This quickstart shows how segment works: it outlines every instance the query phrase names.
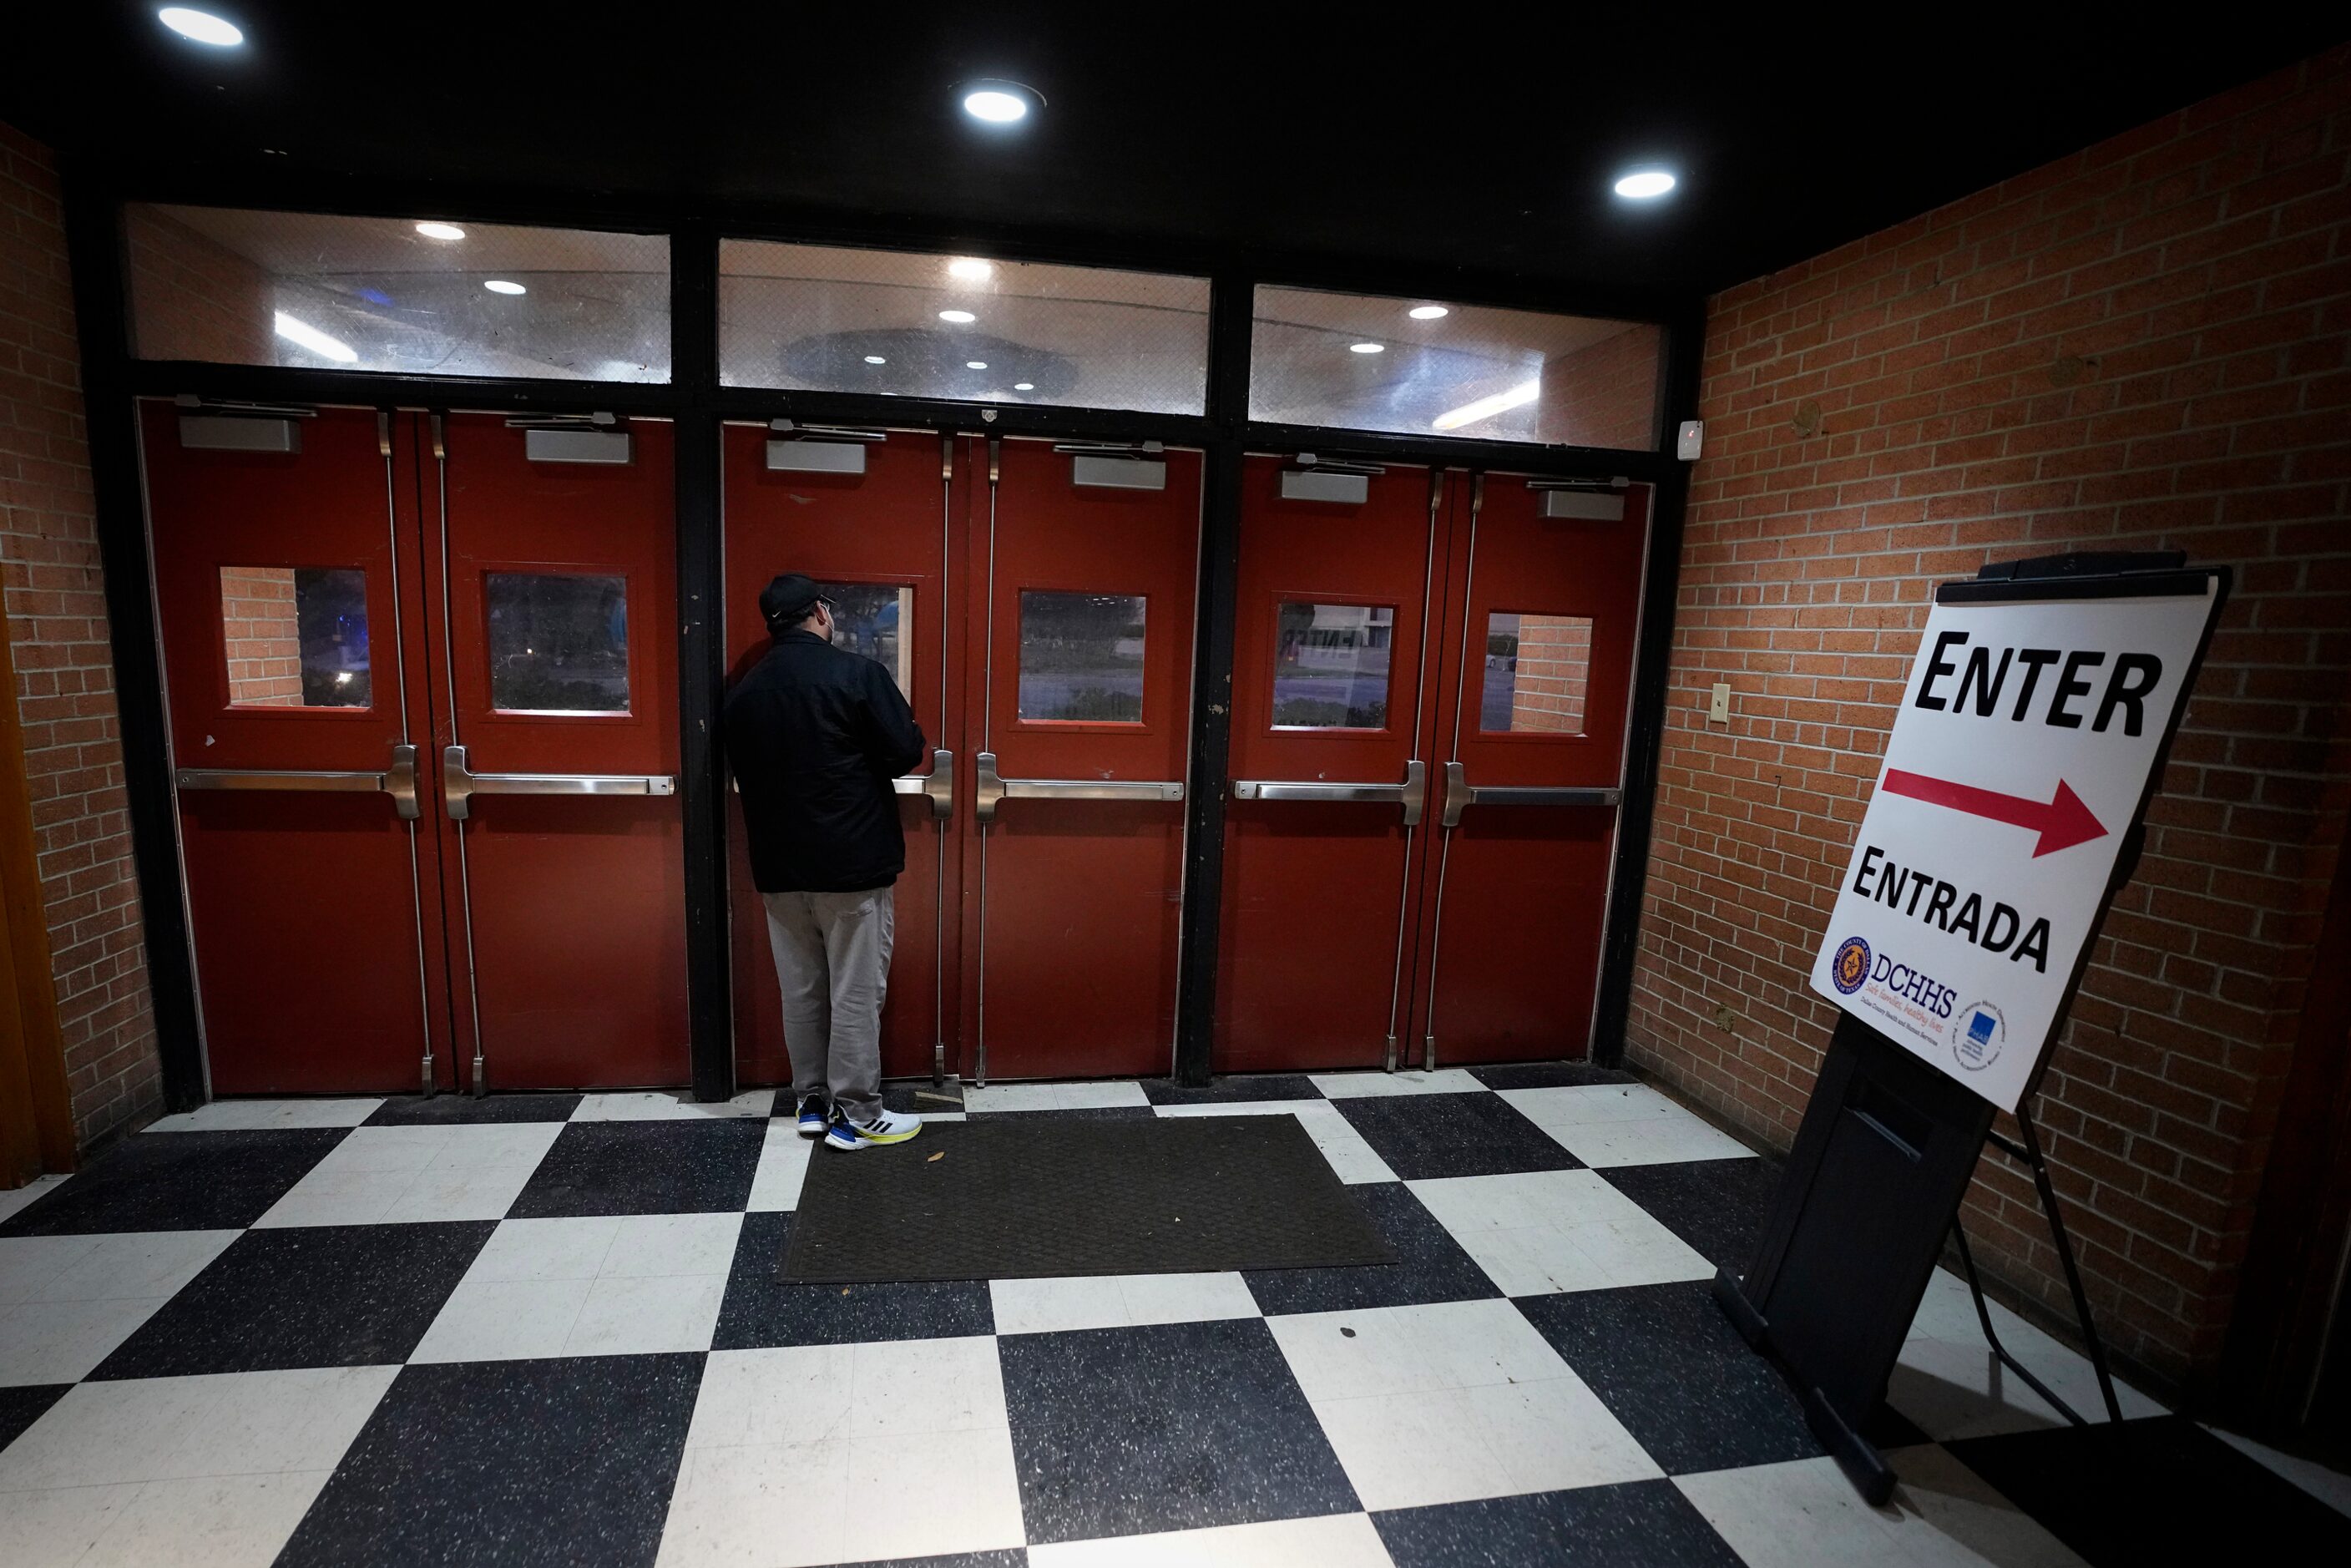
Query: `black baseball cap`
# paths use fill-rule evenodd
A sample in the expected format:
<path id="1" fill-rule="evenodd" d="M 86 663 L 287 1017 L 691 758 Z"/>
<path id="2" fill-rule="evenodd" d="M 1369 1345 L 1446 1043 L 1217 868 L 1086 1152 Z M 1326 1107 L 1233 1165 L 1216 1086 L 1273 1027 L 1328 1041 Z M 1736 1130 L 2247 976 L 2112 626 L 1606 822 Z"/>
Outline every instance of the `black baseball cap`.
<path id="1" fill-rule="evenodd" d="M 820 585 L 806 576 L 795 572 L 776 576 L 759 596 L 759 605 L 763 617 L 771 630 L 778 630 L 798 623 L 823 595 Z"/>

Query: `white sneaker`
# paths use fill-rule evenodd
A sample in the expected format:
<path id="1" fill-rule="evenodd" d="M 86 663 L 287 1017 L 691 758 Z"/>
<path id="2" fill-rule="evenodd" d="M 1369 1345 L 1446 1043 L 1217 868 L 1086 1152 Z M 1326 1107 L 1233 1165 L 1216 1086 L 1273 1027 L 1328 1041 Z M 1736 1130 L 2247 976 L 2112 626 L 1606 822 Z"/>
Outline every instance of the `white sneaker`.
<path id="1" fill-rule="evenodd" d="M 856 1123 L 837 1108 L 826 1132 L 825 1142 L 831 1147 L 850 1149 L 906 1142 L 918 1134 L 922 1127 L 921 1118 L 913 1114 L 883 1110 L 871 1121 Z"/>

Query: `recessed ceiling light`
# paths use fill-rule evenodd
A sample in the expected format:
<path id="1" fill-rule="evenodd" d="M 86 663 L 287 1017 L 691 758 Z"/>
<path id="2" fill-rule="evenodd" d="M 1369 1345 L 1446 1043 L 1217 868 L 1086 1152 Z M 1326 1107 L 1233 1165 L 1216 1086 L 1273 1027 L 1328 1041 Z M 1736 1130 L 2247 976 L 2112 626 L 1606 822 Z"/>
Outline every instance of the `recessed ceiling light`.
<path id="1" fill-rule="evenodd" d="M 1614 189 L 1618 195 L 1634 199 L 1647 200 L 1662 196 L 1674 190 L 1677 183 L 1676 175 L 1662 170 L 1645 170 L 1626 173 L 1614 181 Z"/>
<path id="2" fill-rule="evenodd" d="M 1020 83 L 999 79 L 987 79 L 967 83 L 956 90 L 965 112 L 984 122 L 998 125 L 1016 123 L 1027 118 L 1032 110 L 1042 107 L 1044 96 Z"/>
<path id="3" fill-rule="evenodd" d="M 511 296 L 519 296 L 527 293 L 526 286 L 513 281 L 501 279 L 485 280 L 484 287 L 487 290 L 503 295 Z"/>
<path id="4" fill-rule="evenodd" d="M 985 280 L 992 276 L 993 267 L 989 261 L 974 257 L 956 257 L 950 260 L 947 269 L 950 276 L 958 279 L 972 281 Z"/>
<path id="5" fill-rule="evenodd" d="M 946 309 L 938 312 L 938 319 L 954 324 L 968 324 L 976 321 L 976 317 L 972 312 L 956 309 Z"/>
<path id="6" fill-rule="evenodd" d="M 316 354 L 343 363 L 354 362 L 359 355 L 350 347 L 301 320 L 283 312 L 276 312 L 275 329 L 277 334 Z"/>
<path id="7" fill-rule="evenodd" d="M 1367 355 L 1378 354 L 1384 351 L 1385 346 L 1377 342 L 1363 341 L 1350 345 L 1351 351 L 1357 354 Z"/>
<path id="8" fill-rule="evenodd" d="M 1541 397 L 1541 386 L 1539 377 L 1498 393 L 1441 413 L 1433 423 L 1433 428 L 1441 431 L 1454 430 L 1536 401 Z"/>
<path id="9" fill-rule="evenodd" d="M 887 362 L 885 357 L 878 355 L 866 355 L 863 361 L 871 365 L 882 365 Z"/>
<path id="10" fill-rule="evenodd" d="M 967 368 L 977 371 L 983 371 L 988 368 L 987 361 L 975 360 L 967 361 Z"/>
<path id="11" fill-rule="evenodd" d="M 193 42 L 222 47 L 237 46 L 245 40 L 241 29 L 222 17 L 189 7 L 169 6 L 157 11 L 158 19 L 172 31 Z"/>
<path id="12" fill-rule="evenodd" d="M 1034 383 L 1027 382 L 1014 382 L 1014 390 L 1027 392 L 1034 390 Z"/>
<path id="13" fill-rule="evenodd" d="M 460 240 L 465 237 L 465 231 L 458 225 L 438 221 L 418 222 L 414 226 L 417 233 L 428 238 L 447 241 Z"/>
<path id="14" fill-rule="evenodd" d="M 1448 308 L 1439 305 L 1423 305 L 1412 308 L 1408 313 L 1411 319 L 1418 320 L 1432 320 L 1444 318 L 1449 314 Z"/>

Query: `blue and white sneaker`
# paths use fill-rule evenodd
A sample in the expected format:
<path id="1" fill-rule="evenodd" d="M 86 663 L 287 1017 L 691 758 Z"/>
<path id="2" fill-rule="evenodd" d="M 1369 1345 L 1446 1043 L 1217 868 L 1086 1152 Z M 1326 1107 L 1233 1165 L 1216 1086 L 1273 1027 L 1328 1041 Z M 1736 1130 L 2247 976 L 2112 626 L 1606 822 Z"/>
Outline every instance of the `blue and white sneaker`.
<path id="1" fill-rule="evenodd" d="M 914 1115 L 883 1110 L 871 1122 L 853 1122 L 836 1105 L 823 1138 L 827 1146 L 852 1151 L 870 1145 L 902 1143 L 914 1137 L 921 1131 L 921 1120 Z"/>
<path id="2" fill-rule="evenodd" d="M 797 1110 L 797 1130 L 802 1137 L 816 1138 L 825 1135 L 829 1120 L 828 1106 L 825 1097 L 821 1093 L 806 1095 L 799 1100 Z"/>

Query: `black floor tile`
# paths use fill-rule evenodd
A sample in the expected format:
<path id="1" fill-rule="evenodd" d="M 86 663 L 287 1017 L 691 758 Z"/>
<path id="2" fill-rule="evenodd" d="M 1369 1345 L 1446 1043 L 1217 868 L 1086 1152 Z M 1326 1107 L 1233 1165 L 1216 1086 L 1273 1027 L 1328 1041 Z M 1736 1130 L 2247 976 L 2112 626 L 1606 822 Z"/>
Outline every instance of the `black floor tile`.
<path id="1" fill-rule="evenodd" d="M 126 1139 L 53 1191 L 0 1224 L 0 1237 L 131 1232 L 152 1230 L 244 1228 L 256 1221 L 346 1135 L 346 1129 L 331 1128 L 141 1134 Z"/>
<path id="2" fill-rule="evenodd" d="M 998 1341 L 1029 1541 L 1039 1543 L 1354 1511 L 1360 1503 L 1263 1321 L 1253 1318 L 1005 1337 Z"/>
<path id="3" fill-rule="evenodd" d="M 883 1099 L 886 1109 L 914 1114 L 956 1112 L 964 1108 L 963 1085 L 958 1082 L 937 1085 L 926 1079 L 889 1082 L 883 1086 Z M 776 1114 L 789 1116 L 794 1113 L 795 1106 L 789 1084 L 778 1090 Z"/>
<path id="4" fill-rule="evenodd" d="M 1795 1396 L 1771 1364 L 1746 1344 L 1711 1298 L 1710 1281 L 1694 1281 L 1519 1298 L 1519 1309 L 1668 1475 L 1813 1458 L 1826 1450 L 1812 1435 Z"/>
<path id="5" fill-rule="evenodd" d="M 786 1283 L 779 1277 L 793 1216 L 762 1212 L 746 1216 L 713 1344 L 718 1350 L 878 1342 L 987 1334 L 995 1328 L 987 1281 L 919 1281 L 844 1285 Z"/>
<path id="6" fill-rule="evenodd" d="M 409 1366 L 402 1370 L 276 1562 L 283 1568 L 385 1561 L 512 1564 L 652 1563 L 655 1559 L 702 1373 L 701 1354 L 673 1354 Z"/>
<path id="7" fill-rule="evenodd" d="M 1761 1229 L 1779 1185 L 1782 1165 L 1756 1157 L 1731 1158 L 1603 1168 L 1601 1176 L 1713 1263 L 1742 1275 L 1753 1265 Z"/>
<path id="8" fill-rule="evenodd" d="M 495 1221 L 275 1228 L 247 1231 L 178 1292 L 90 1375 L 93 1381 L 293 1368 L 403 1364 L 496 1228 Z"/>
<path id="9" fill-rule="evenodd" d="M 5 1451 L 9 1445 L 74 1385 L 68 1384 L 0 1387 L 0 1451 Z"/>
<path id="10" fill-rule="evenodd" d="M 1497 1297 L 1502 1292 L 1404 1183 L 1357 1184 L 1348 1188 L 1397 1256 L 1394 1264 L 1343 1268 L 1257 1270 L 1245 1271 L 1244 1277 L 1261 1311 L 1270 1315 L 1420 1304 Z"/>
<path id="11" fill-rule="evenodd" d="M 1950 1441 L 1945 1448 L 2096 1568 L 2145 1568 L 2148 1564 L 2269 1561 L 2314 1563 L 2351 1562 L 2351 1521 L 2185 1417 L 2165 1416 Z"/>
<path id="12" fill-rule="evenodd" d="M 839 1564 L 835 1568 L 882 1568 L 886 1562 L 887 1568 L 1025 1568 L 1029 1560 L 1025 1549 L 1015 1548 L 991 1551 L 883 1560 L 870 1560 L 858 1563 Z"/>
<path id="13" fill-rule="evenodd" d="M 1305 1074 L 1266 1074 L 1224 1075 L 1201 1087 L 1187 1087 L 1168 1080 L 1146 1080 L 1141 1085 L 1154 1105 L 1171 1104 L 1177 1105 L 1285 1100 L 1317 1100 L 1324 1097 Z"/>
<path id="14" fill-rule="evenodd" d="M 579 1093 L 517 1093 L 475 1096 L 453 1092 L 429 1096 L 404 1096 L 387 1099 L 364 1124 L 371 1126 L 472 1124 L 567 1122 L 582 1100 Z"/>
<path id="15" fill-rule="evenodd" d="M 1152 1106 L 1123 1106 L 1055 1108 L 1017 1111 L 970 1112 L 967 1118 L 973 1121 L 999 1121 L 1021 1119 L 1116 1120 L 1154 1119 L 1156 1113 Z"/>
<path id="16" fill-rule="evenodd" d="M 1639 1081 L 1634 1073 L 1600 1067 L 1589 1062 L 1562 1061 L 1498 1064 L 1469 1068 L 1472 1076 L 1493 1091 L 1633 1082 Z"/>
<path id="17" fill-rule="evenodd" d="M 510 1218 L 566 1218 L 640 1214 L 740 1211 L 747 1204 L 768 1122 L 766 1118 L 731 1117 L 670 1121 L 578 1122 L 565 1126 L 507 1214 Z"/>
<path id="18" fill-rule="evenodd" d="M 1396 1568 L 1517 1568 L 1523 1564 L 1557 1564 L 1566 1568 L 1740 1568 L 1742 1561 L 1669 1481 L 1649 1480 L 1377 1512 L 1372 1520 Z"/>
<path id="19" fill-rule="evenodd" d="M 1409 1180 L 1579 1168 L 1582 1163 L 1527 1117 L 1490 1092 L 1352 1097 L 1331 1102 L 1401 1179 Z"/>

